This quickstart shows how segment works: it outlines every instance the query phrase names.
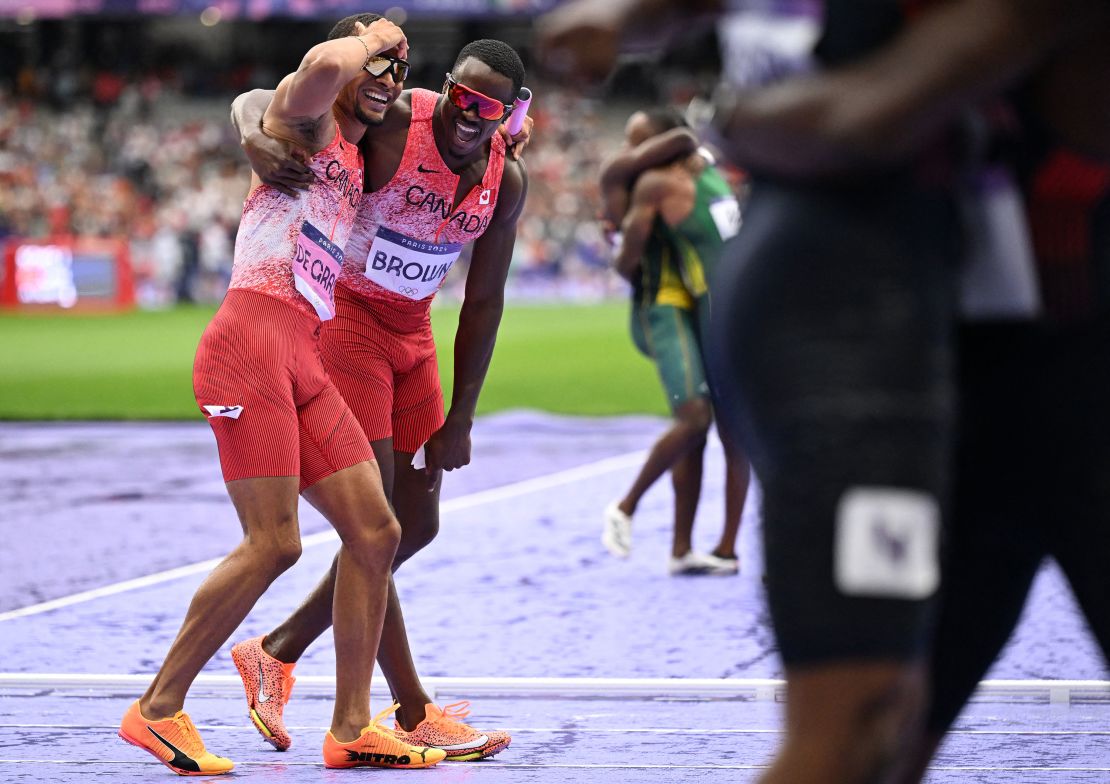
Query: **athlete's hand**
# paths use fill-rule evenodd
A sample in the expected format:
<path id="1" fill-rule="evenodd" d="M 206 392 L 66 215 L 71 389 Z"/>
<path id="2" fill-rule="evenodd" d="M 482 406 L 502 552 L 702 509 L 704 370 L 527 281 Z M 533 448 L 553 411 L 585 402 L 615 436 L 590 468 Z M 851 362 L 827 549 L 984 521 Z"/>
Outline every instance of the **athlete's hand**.
<path id="1" fill-rule="evenodd" d="M 443 426 L 433 434 L 425 445 L 425 456 L 426 468 L 431 484 L 434 484 L 434 480 L 440 470 L 449 471 L 469 465 L 471 457 L 471 440 L 469 423 L 460 423 L 448 417 Z"/>
<path id="2" fill-rule="evenodd" d="M 396 48 L 398 58 L 407 60 L 408 54 L 407 38 L 399 26 L 387 19 L 382 18 L 374 21 L 369 25 L 364 25 L 360 22 L 355 23 L 355 32 L 360 37 L 369 37 L 367 44 L 371 52 L 380 53 Z"/>
<path id="3" fill-rule="evenodd" d="M 529 145 L 534 123 L 533 119 L 530 115 L 525 117 L 521 130 L 515 135 L 510 135 L 507 123 L 503 123 L 497 128 L 505 140 L 508 152 L 513 160 L 519 160 L 523 151 Z"/>
<path id="4" fill-rule="evenodd" d="M 306 150 L 285 141 L 273 138 L 258 130 L 247 135 L 241 145 L 253 169 L 263 183 L 272 187 L 287 195 L 296 196 L 298 191 L 308 190 L 316 178 L 308 165 L 311 156 Z"/>

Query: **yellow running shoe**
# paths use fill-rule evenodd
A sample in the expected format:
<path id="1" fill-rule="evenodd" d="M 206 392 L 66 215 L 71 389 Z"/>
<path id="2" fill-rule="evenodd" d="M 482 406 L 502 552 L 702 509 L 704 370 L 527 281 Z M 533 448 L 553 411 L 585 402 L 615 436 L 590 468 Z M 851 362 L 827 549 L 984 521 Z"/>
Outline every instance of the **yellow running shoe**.
<path id="1" fill-rule="evenodd" d="M 415 745 L 424 745 L 444 750 L 447 761 L 466 761 L 482 759 L 493 756 L 508 747 L 512 737 L 505 731 L 479 731 L 461 721 L 470 714 L 468 700 L 441 707 L 429 702 L 425 707 L 425 717 L 412 732 L 405 732 L 397 723 L 393 732 L 399 739 Z"/>
<path id="2" fill-rule="evenodd" d="M 183 711 L 177 712 L 173 717 L 154 721 L 143 716 L 137 700 L 129 707 L 122 720 L 118 734 L 123 740 L 152 754 L 161 762 L 179 775 L 207 775 L 227 773 L 233 769 L 233 764 L 230 760 L 207 752 L 204 744 L 188 715 Z"/>
<path id="3" fill-rule="evenodd" d="M 250 718 L 265 740 L 281 752 L 291 747 L 291 740 L 283 721 L 283 709 L 289 698 L 295 679 L 292 674 L 295 664 L 286 664 L 272 657 L 263 650 L 262 643 L 264 638 L 260 636 L 239 643 L 232 647 L 231 656 L 243 682 Z"/>
<path id="4" fill-rule="evenodd" d="M 358 739 L 345 743 L 338 742 L 330 731 L 326 734 L 323 747 L 324 767 L 331 768 L 377 767 L 382 768 L 423 768 L 432 766 L 444 759 L 446 753 L 439 749 L 411 745 L 401 740 L 378 722 L 395 711 L 399 706 L 395 704 L 374 717 L 370 725 L 365 728 Z"/>

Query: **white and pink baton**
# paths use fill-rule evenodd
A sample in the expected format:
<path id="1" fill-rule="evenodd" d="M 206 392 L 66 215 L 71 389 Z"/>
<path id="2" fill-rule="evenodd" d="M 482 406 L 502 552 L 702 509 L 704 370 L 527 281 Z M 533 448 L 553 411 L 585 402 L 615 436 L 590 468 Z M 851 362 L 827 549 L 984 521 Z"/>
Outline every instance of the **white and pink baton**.
<path id="1" fill-rule="evenodd" d="M 523 126 L 524 120 L 527 115 L 532 97 L 532 93 L 529 88 L 522 87 L 513 103 L 513 109 L 507 127 L 508 132 L 510 136 L 514 136 L 520 132 Z"/>

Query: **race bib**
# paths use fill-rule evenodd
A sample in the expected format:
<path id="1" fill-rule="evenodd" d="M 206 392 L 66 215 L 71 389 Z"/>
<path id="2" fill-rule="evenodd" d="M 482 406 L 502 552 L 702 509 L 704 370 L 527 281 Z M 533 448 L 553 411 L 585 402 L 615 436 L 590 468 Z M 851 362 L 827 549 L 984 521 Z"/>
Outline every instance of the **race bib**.
<path id="1" fill-rule="evenodd" d="M 741 222 L 740 208 L 737 199 L 731 196 L 727 196 L 715 200 L 709 204 L 709 210 L 719 233 L 721 240 L 725 241 L 736 235 L 739 230 Z"/>
<path id="2" fill-rule="evenodd" d="M 414 239 L 382 226 L 378 230 L 369 251 L 364 274 L 367 278 L 383 288 L 414 300 L 424 299 L 437 291 L 461 252 L 462 244 L 437 244 Z"/>
<path id="3" fill-rule="evenodd" d="M 933 594 L 940 582 L 939 554 L 940 520 L 939 504 L 930 494 L 914 489 L 894 487 L 854 487 L 847 490 L 838 503 L 836 523 L 834 559 L 834 581 L 840 592 L 848 596 L 866 596 L 897 599 L 922 600 Z"/>
<path id="4" fill-rule="evenodd" d="M 1016 185 L 1008 172 L 999 167 L 983 170 L 961 194 L 961 204 L 966 230 L 966 263 L 960 280 L 960 301 L 962 315 L 968 320 L 1013 319 L 1031 319 L 1040 315 L 1041 305 L 1034 255 L 1023 203 Z"/>
<path id="5" fill-rule="evenodd" d="M 342 266 L 343 252 L 341 248 L 332 242 L 309 222 L 305 221 L 298 236 L 293 268 L 295 287 L 313 306 L 321 320 L 330 320 L 334 315 L 334 287 Z"/>

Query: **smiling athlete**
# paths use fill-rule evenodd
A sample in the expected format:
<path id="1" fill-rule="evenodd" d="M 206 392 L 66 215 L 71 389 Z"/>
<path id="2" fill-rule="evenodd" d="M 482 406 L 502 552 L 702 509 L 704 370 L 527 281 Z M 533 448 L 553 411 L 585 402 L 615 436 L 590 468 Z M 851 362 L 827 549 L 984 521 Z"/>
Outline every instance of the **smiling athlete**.
<path id="1" fill-rule="evenodd" d="M 402 525 L 402 535 L 393 570 L 432 541 L 438 531 L 441 472 L 468 465 L 471 451 L 470 431 L 478 398 L 491 358 L 504 303 L 504 287 L 528 183 L 523 164 L 506 154 L 506 142 L 498 131 L 524 81 L 524 68 L 516 52 L 505 43 L 489 39 L 472 42 L 461 50 L 439 93 L 420 89 L 405 90 L 380 125 L 369 127 L 364 138 L 367 192 L 361 202 L 336 289 L 336 318 L 321 331 L 321 354 L 326 369 L 371 441 L 389 498 Z M 396 590 L 391 584 L 379 662 L 398 703 L 398 737 L 445 749 L 449 761 L 489 757 L 510 745 L 508 733 L 476 730 L 461 721 L 468 712 L 465 704 L 436 706 L 422 686 L 411 655 Z M 292 743 L 283 723 L 283 702 L 274 700 L 260 706 L 251 676 L 260 665 L 280 683 L 292 684 L 292 665 L 331 624 L 336 564 L 302 606 L 270 634 L 237 644 L 232 651 L 244 680 L 256 725 L 277 749 Z M 455 343 L 455 374 L 450 412 L 445 415 L 430 319 L 431 302 L 466 244 L 474 243 Z M 263 179 L 281 179 L 290 152 L 261 133 L 247 132 L 243 145 Z M 239 128 L 256 128 L 258 94 L 240 106 Z M 413 466 L 414 455 L 423 448 L 427 467 Z"/>
<path id="2" fill-rule="evenodd" d="M 308 164 L 318 177 L 310 190 L 291 198 L 253 178 L 236 241 L 234 270 L 228 295 L 202 337 L 194 364 L 194 390 L 217 439 L 224 479 L 244 530 L 243 542 L 208 577 L 195 594 L 182 627 L 152 685 L 125 713 L 118 734 L 182 775 L 227 773 L 233 762 L 209 753 L 183 707 L 187 690 L 199 671 L 241 622 L 271 582 L 296 561 L 301 553 L 297 513 L 298 491 L 319 508 L 341 537 L 333 612 L 336 655 L 336 697 L 331 727 L 324 741 L 325 766 L 427 767 L 443 759 L 443 751 L 410 746 L 370 720 L 369 689 L 387 601 L 391 565 L 400 537 L 399 525 L 390 510 L 367 438 L 325 372 L 316 343 L 322 325 L 335 314 L 334 288 L 363 188 L 363 159 L 357 144 L 367 126 L 379 121 L 385 108 L 379 98 L 393 89 L 389 77 L 377 67 L 382 57 L 404 57 L 408 41 L 393 23 L 373 16 L 368 27 L 352 19 L 307 53 L 297 72 L 283 79 L 261 123 L 269 134 L 296 142 L 311 154 Z"/>

